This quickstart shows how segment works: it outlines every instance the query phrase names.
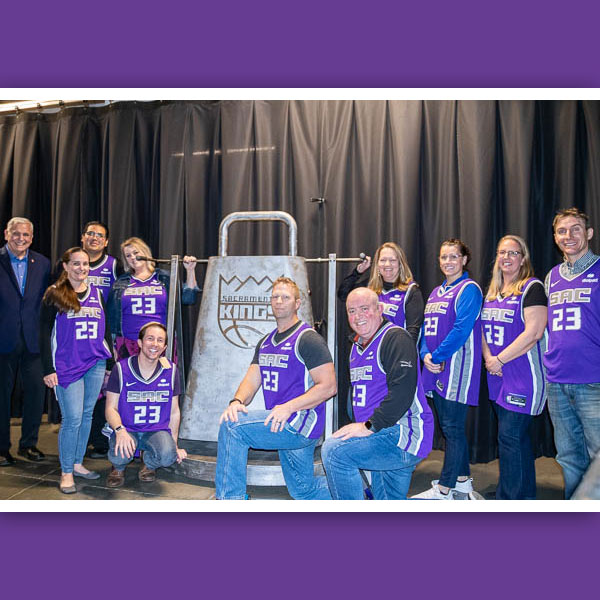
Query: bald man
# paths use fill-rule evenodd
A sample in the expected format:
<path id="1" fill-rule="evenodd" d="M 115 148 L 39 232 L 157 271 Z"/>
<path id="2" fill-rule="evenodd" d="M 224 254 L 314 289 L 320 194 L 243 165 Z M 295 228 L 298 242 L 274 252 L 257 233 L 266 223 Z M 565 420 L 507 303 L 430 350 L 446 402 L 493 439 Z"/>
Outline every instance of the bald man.
<path id="1" fill-rule="evenodd" d="M 346 306 L 349 323 L 356 335 L 350 355 L 350 373 L 354 422 L 341 428 L 326 440 L 322 448 L 322 458 L 333 499 L 364 499 L 364 492 L 360 469 L 371 471 L 374 499 L 406 499 L 413 471 L 417 465 L 432 449 L 433 419 L 421 385 L 418 357 L 414 342 L 405 329 L 394 325 L 383 318 L 383 308 L 376 293 L 368 288 L 357 288 L 347 296 Z"/>

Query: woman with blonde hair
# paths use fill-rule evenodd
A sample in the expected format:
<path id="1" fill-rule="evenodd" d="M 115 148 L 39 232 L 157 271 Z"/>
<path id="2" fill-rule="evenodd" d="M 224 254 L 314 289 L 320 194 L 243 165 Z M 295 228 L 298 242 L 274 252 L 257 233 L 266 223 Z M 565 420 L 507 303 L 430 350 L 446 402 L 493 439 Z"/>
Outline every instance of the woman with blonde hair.
<path id="1" fill-rule="evenodd" d="M 144 259 L 153 256 L 149 246 L 139 237 L 130 237 L 121 244 L 121 251 L 125 273 L 118 278 L 111 289 L 107 305 L 110 326 L 114 337 L 118 359 L 138 354 L 139 348 L 137 342 L 139 330 L 148 322 L 158 322 L 166 326 L 167 318 L 169 283 L 170 277 L 168 272 L 156 268 L 156 262 Z M 182 304 L 195 304 L 199 290 L 197 286 L 195 274 L 196 258 L 192 256 L 184 256 L 183 265 L 186 271 L 186 279 L 181 296 Z"/>
<path id="2" fill-rule="evenodd" d="M 496 499 L 536 499 L 535 463 L 530 432 L 533 416 L 541 414 L 546 402 L 545 374 L 542 358 L 546 348 L 547 300 L 542 282 L 534 277 L 528 248 L 524 240 L 517 235 L 506 235 L 499 241 L 490 284 L 485 299 L 482 315 L 483 333 L 482 348 L 487 374 L 489 396 L 498 419 L 498 444 L 500 476 L 496 494 Z"/>
<path id="3" fill-rule="evenodd" d="M 386 242 L 377 249 L 373 260 L 368 256 L 343 280 L 338 289 L 338 298 L 344 302 L 351 291 L 359 287 L 368 287 L 377 293 L 380 301 L 384 308 L 384 317 L 396 325 L 405 328 L 416 343 L 418 339 L 423 317 L 424 304 L 422 294 L 418 285 L 414 280 L 405 254 L 402 248 L 394 242 Z M 373 265 L 367 284 L 366 271 Z"/>

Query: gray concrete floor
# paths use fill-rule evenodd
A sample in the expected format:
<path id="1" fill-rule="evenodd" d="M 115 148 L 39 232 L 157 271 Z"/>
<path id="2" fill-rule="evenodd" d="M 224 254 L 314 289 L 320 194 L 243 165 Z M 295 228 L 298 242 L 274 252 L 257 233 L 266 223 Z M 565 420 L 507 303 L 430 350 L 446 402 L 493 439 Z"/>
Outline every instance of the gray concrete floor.
<path id="1" fill-rule="evenodd" d="M 78 494 L 64 495 L 59 491 L 60 469 L 57 452 L 57 427 L 44 422 L 41 427 L 38 446 L 46 455 L 46 460 L 39 462 L 30 462 L 16 454 L 20 432 L 20 420 L 13 419 L 11 429 L 12 453 L 18 461 L 15 465 L 0 468 L 0 500 L 160 500 L 201 500 L 214 498 L 214 485 L 210 482 L 192 480 L 163 469 L 158 471 L 157 481 L 150 483 L 141 483 L 136 476 L 141 463 L 137 460 L 127 468 L 125 484 L 121 489 L 106 488 L 106 477 L 110 469 L 109 461 L 102 459 L 85 459 L 84 463 L 87 468 L 101 472 L 102 478 L 92 481 L 76 478 Z M 536 461 L 538 500 L 563 499 L 563 482 L 560 468 L 553 459 L 541 458 Z M 428 489 L 431 480 L 439 477 L 444 453 L 434 450 L 417 468 L 413 477 L 409 496 Z M 493 496 L 498 476 L 498 460 L 491 463 L 471 465 L 476 490 L 485 497 Z M 285 487 L 251 487 L 247 490 L 252 499 L 290 499 Z"/>

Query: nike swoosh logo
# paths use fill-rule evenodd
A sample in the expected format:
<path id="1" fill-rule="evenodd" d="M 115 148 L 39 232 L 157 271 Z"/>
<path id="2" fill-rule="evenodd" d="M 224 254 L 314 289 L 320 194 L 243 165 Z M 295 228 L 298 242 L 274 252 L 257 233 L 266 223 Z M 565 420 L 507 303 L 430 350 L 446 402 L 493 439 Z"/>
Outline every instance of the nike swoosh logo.
<path id="1" fill-rule="evenodd" d="M 550 287 L 553 287 L 559 283 L 561 282 L 557 281 L 554 281 L 556 282 L 551 283 Z"/>
<path id="2" fill-rule="evenodd" d="M 126 387 L 128 387 L 135 384 L 135 382 L 129 382 L 131 383 L 126 383 Z"/>

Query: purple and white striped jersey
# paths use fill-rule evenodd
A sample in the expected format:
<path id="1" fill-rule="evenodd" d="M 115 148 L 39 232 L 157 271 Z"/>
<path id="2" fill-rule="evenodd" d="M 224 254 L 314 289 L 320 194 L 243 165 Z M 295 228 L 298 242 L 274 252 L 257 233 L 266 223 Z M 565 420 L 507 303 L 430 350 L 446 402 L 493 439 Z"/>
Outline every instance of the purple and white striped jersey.
<path id="1" fill-rule="evenodd" d="M 56 372 L 59 385 L 66 387 L 79 379 L 100 360 L 105 360 L 111 356 L 111 352 L 105 341 L 105 315 L 101 300 L 101 291 L 90 284 L 83 299 L 79 299 L 81 307 L 77 314 L 73 311 L 57 313 L 51 336 L 51 345 L 54 368 Z"/>
<path id="2" fill-rule="evenodd" d="M 121 303 L 122 313 L 122 329 L 123 337 L 136 340 L 140 330 L 146 323 L 154 321 L 166 325 L 167 307 L 168 301 L 166 288 L 160 281 L 156 272 L 152 276 L 144 281 L 139 280 L 132 276 L 129 285 L 123 292 Z"/>
<path id="3" fill-rule="evenodd" d="M 600 382 L 600 258 L 582 273 L 565 278 L 560 274 L 559 265 L 555 266 L 549 273 L 547 284 L 548 302 L 548 347 L 544 357 L 548 382 L 583 384 Z"/>
<path id="4" fill-rule="evenodd" d="M 541 413 L 546 402 L 545 373 L 543 365 L 543 355 L 546 350 L 547 340 L 546 330 L 543 337 L 526 353 L 506 363 L 502 368 L 502 377 L 487 374 L 489 397 L 507 410 L 535 416 Z M 485 301 L 481 316 L 484 336 L 492 354 L 496 356 L 512 343 L 525 330 L 524 309 L 523 304 L 526 294 L 533 284 L 542 284 L 538 279 L 530 278 L 522 288 L 522 294 L 509 296 Z"/>
<path id="5" fill-rule="evenodd" d="M 150 379 L 146 380 L 141 377 L 132 366 L 132 362 L 137 360 L 137 357 L 130 357 L 117 363 L 116 368 L 119 380 L 119 392 L 118 411 L 123 424 L 127 430 L 134 432 L 152 432 L 165 430 L 169 431 L 172 401 L 177 371 L 173 364 L 169 362 L 169 369 L 161 366 Z"/>
<path id="6" fill-rule="evenodd" d="M 88 282 L 101 290 L 104 298 L 104 301 L 107 302 L 109 293 L 112 286 L 117 277 L 116 273 L 117 265 L 116 259 L 112 256 L 106 254 L 99 264 L 94 267 L 90 267 L 88 278 Z"/>
<path id="7" fill-rule="evenodd" d="M 282 404 L 303 394 L 314 384 L 307 368 L 298 351 L 298 344 L 302 335 L 313 329 L 304 322 L 288 336 L 276 344 L 274 339 L 277 329 L 270 333 L 261 344 L 258 353 L 258 363 L 261 371 L 262 385 L 265 407 L 269 410 L 277 405 Z M 309 438 L 319 438 L 324 431 L 325 419 L 325 402 L 315 407 L 295 412 L 288 418 L 288 423 L 299 433 Z"/>
<path id="8" fill-rule="evenodd" d="M 353 411 L 356 422 L 366 422 L 388 394 L 387 375 L 381 362 L 380 351 L 382 343 L 387 333 L 399 328 L 391 323 L 386 323 L 375 335 L 364 348 L 354 343 L 350 355 L 350 375 L 351 379 Z M 417 385 L 411 406 L 398 421 L 400 428 L 400 433 L 397 445 L 403 450 L 411 454 L 421 457 L 427 456 L 432 449 L 433 431 L 433 417 L 429 406 L 426 400 L 421 380 L 419 365 L 415 365 L 417 372 Z"/>
<path id="9" fill-rule="evenodd" d="M 409 286 L 405 291 L 401 291 L 396 288 L 389 290 L 383 290 L 379 295 L 379 300 L 383 307 L 383 314 L 386 319 L 394 324 L 403 328 L 406 328 L 406 323 L 405 304 L 411 288 L 417 284 L 413 282 Z"/>
<path id="10" fill-rule="evenodd" d="M 426 369 L 423 370 L 423 383 L 426 393 L 434 389 L 442 397 L 448 400 L 470 405 L 478 405 L 481 364 L 481 321 L 479 315 L 473 329 L 463 346 L 456 351 L 449 360 L 445 361 L 444 368 L 441 373 L 432 373 Z M 453 328 L 456 318 L 456 307 L 462 291 L 469 285 L 475 285 L 479 289 L 478 283 L 468 278 L 444 291 L 440 285 L 431 292 L 425 307 L 423 333 L 429 351 L 433 353 L 444 340 Z"/>

